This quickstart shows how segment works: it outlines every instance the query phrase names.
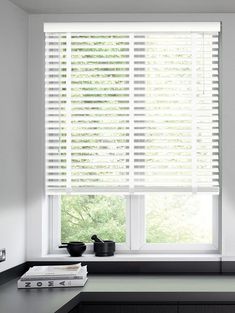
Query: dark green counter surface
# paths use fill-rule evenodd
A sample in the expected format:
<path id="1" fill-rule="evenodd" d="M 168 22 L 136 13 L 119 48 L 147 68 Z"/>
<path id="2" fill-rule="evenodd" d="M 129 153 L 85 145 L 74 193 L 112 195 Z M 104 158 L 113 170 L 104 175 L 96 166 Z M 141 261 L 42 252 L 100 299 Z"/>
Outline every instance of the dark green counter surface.
<path id="1" fill-rule="evenodd" d="M 12 280 L 0 286 L 0 313 L 53 313 L 58 311 L 58 313 L 66 313 L 81 301 L 95 302 L 100 301 L 107 301 L 154 302 L 180 302 L 201 301 L 218 302 L 231 301 L 235 303 L 235 276 L 224 276 L 220 275 L 210 276 L 203 275 L 185 276 L 176 275 L 172 276 L 142 275 L 90 275 L 86 284 L 83 288 L 67 288 L 35 289 L 17 289 L 17 280 Z"/>

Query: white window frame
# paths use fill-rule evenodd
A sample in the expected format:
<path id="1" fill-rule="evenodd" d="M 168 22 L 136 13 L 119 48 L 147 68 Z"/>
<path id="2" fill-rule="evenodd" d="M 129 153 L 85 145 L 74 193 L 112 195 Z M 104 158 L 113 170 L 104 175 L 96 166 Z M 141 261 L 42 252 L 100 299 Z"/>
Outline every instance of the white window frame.
<path id="1" fill-rule="evenodd" d="M 220 228 L 219 221 L 219 203 L 220 195 L 213 195 L 212 206 L 212 244 L 202 244 L 156 243 L 146 243 L 145 238 L 145 218 L 144 195 L 127 195 L 126 218 L 126 242 L 116 244 L 116 250 L 120 253 L 165 253 L 193 253 L 202 254 L 219 253 L 219 248 Z M 65 250 L 58 248 L 61 243 L 61 213 L 60 209 L 59 196 L 49 196 L 48 199 L 49 225 L 49 236 L 50 240 L 49 245 L 49 253 L 54 254 L 64 254 Z M 87 243 L 86 253 L 93 253 L 93 243 Z"/>
<path id="2" fill-rule="evenodd" d="M 119 253 L 196 253 L 219 253 L 220 245 L 219 239 L 221 234 L 220 219 L 221 214 L 219 209 L 220 195 L 213 195 L 213 205 L 212 212 L 213 210 L 212 225 L 212 244 L 173 244 L 161 243 L 163 244 L 146 243 L 145 236 L 145 212 L 143 196 L 130 194 L 128 197 L 126 212 L 126 243 L 117 244 L 116 248 Z M 58 202 L 59 196 L 50 196 L 48 201 L 49 223 L 49 253 L 63 254 L 64 250 L 59 249 L 58 246 L 61 245 L 60 230 L 60 223 L 61 215 L 59 201 Z M 91 253 L 93 249 L 93 243 L 87 243 L 87 252 Z M 44 26 L 49 27 L 53 32 L 53 27 L 58 27 L 57 23 L 54 25 L 50 23 L 48 24 L 44 24 Z M 79 25 L 79 30 L 81 26 L 86 28 L 91 26 L 91 23 L 83 23 Z M 98 23 L 96 27 L 104 27 L 104 29 L 99 29 L 103 32 L 106 28 L 105 24 Z M 120 25 L 119 23 L 113 23 L 113 27 L 119 29 Z M 61 23 L 61 30 L 69 24 Z M 152 26 L 151 23 L 145 23 L 150 30 Z M 135 23 L 134 27 L 139 27 L 139 23 Z M 72 25 L 72 27 L 77 27 L 77 22 L 76 24 Z M 92 31 L 95 24 L 92 24 Z M 73 29 L 68 29 L 68 31 L 73 31 Z M 193 22 L 191 27 L 194 27 Z"/>

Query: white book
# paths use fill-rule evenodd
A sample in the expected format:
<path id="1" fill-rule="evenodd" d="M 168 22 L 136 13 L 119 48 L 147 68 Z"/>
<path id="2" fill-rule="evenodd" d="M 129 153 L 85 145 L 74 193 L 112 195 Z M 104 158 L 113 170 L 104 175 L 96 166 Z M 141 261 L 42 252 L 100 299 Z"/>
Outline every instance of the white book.
<path id="1" fill-rule="evenodd" d="M 18 280 L 17 285 L 19 289 L 23 289 L 40 288 L 55 288 L 74 287 L 80 287 L 84 286 L 88 278 L 86 277 L 82 280 L 41 280 L 33 281 L 23 281 L 20 279 Z"/>
<path id="2" fill-rule="evenodd" d="M 79 264 L 65 265 L 60 265 L 38 266 L 34 266 L 29 269 L 24 275 L 33 278 L 41 277 L 46 276 L 44 277 L 53 276 L 74 276 L 78 275 L 78 274 L 81 269 L 81 263 L 77 263 Z"/>
<path id="3" fill-rule="evenodd" d="M 75 274 L 65 274 L 65 273 L 61 275 L 53 274 L 55 275 L 49 274 L 35 275 L 31 275 L 26 272 L 23 276 L 22 274 L 21 279 L 22 281 L 26 281 L 45 280 L 62 280 L 60 279 L 67 280 L 81 280 L 87 277 L 87 266 L 82 266 L 78 272 L 74 275 Z"/>

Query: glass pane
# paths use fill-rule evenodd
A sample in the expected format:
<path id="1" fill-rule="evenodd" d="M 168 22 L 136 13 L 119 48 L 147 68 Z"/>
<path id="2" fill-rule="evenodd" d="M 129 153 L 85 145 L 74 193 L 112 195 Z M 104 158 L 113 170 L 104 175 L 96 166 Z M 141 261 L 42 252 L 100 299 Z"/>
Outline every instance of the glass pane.
<path id="1" fill-rule="evenodd" d="M 162 193 L 158 194 L 149 194 L 145 196 L 146 232 L 146 243 L 196 243 L 198 244 L 203 243 L 212 243 L 212 229 L 213 215 L 212 195 L 199 195 L 195 195 L 184 193 Z"/>
<path id="2" fill-rule="evenodd" d="M 94 233 L 95 234 L 102 239 L 107 240 L 113 240 L 119 243 L 126 242 L 126 199 L 124 196 L 90 195 L 75 195 L 69 196 L 61 196 L 61 242 L 76 241 L 92 242 L 91 237 Z"/>

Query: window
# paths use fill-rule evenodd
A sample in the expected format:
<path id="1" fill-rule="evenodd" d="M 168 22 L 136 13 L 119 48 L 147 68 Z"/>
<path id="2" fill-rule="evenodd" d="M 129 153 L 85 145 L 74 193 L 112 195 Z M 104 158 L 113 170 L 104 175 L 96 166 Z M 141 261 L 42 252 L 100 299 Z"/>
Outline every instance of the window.
<path id="1" fill-rule="evenodd" d="M 116 241 L 120 250 L 145 251 L 217 251 L 218 245 L 219 144 L 219 23 L 82 23 L 78 24 L 45 24 L 45 66 L 46 144 L 46 190 L 51 217 L 52 251 L 62 242 L 78 240 L 89 242 L 93 232 L 105 239 L 112 239 Z"/>

